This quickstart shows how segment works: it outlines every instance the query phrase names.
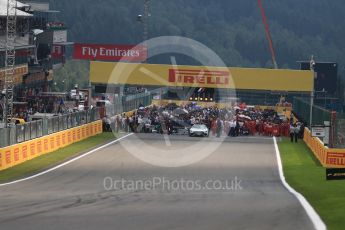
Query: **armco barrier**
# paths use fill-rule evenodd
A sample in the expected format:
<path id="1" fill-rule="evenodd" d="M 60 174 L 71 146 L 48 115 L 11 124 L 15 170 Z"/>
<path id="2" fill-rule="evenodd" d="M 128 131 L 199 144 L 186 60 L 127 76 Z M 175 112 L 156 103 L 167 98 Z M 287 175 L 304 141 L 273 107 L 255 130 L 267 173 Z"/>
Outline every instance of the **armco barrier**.
<path id="1" fill-rule="evenodd" d="M 345 168 L 345 149 L 335 149 L 326 147 L 320 139 L 316 137 L 312 137 L 310 132 L 308 128 L 305 128 L 304 136 L 304 140 L 307 145 L 311 150 L 322 165 L 323 167 L 330 168 Z"/>
<path id="2" fill-rule="evenodd" d="M 92 136 L 102 133 L 102 121 L 100 120 L 94 122 L 48 135 L 39 138 L 3 148 L 0 148 L 0 171 L 20 164 L 24 162 L 45 154 L 52 152 L 64 147 Z"/>

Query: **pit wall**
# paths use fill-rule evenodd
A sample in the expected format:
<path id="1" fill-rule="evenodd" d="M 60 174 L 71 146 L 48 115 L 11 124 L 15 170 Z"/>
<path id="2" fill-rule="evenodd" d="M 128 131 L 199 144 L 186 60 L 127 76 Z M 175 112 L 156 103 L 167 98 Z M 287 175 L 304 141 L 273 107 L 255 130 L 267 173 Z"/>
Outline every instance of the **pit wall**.
<path id="1" fill-rule="evenodd" d="M 328 168 L 345 168 L 345 149 L 339 149 L 329 148 L 326 146 L 324 146 L 324 144 L 320 139 L 316 137 L 312 137 L 309 129 L 305 127 L 304 136 L 304 141 L 311 150 L 315 156 L 319 161 L 323 167 Z"/>
<path id="2" fill-rule="evenodd" d="M 103 132 L 102 124 L 101 120 L 93 122 L 77 127 L 62 131 L 38 138 L 18 144 L 10 146 L 4 148 L 0 148 L 0 171 L 7 169 L 43 155 L 53 152 L 59 149 L 93 136 L 94 136 Z"/>

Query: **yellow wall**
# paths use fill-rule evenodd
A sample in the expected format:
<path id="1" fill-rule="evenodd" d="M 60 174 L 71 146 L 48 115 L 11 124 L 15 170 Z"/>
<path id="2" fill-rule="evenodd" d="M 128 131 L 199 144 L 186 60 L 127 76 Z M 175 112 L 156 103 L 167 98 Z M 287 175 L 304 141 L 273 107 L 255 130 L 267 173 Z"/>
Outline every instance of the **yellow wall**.
<path id="1" fill-rule="evenodd" d="M 319 160 L 323 167 L 330 168 L 345 168 L 345 149 L 334 149 L 326 147 L 324 145 L 320 139 L 315 137 L 312 137 L 310 132 L 308 128 L 306 128 L 304 134 L 304 140 L 307 145 L 311 150 L 317 159 Z"/>
<path id="2" fill-rule="evenodd" d="M 0 148 L 0 171 L 20 164 L 24 162 L 45 154 L 52 152 L 64 147 L 92 136 L 102 133 L 102 121 L 97 121 L 77 127 L 59 132 L 32 140 L 4 148 Z"/>
<path id="3" fill-rule="evenodd" d="M 238 89 L 255 90 L 285 91 L 310 92 L 313 90 L 314 75 L 312 71 L 263 69 L 257 68 L 236 68 L 218 67 L 196 66 L 180 66 L 174 67 L 170 65 L 146 64 L 120 63 L 98 62 L 93 61 L 90 65 L 90 79 L 92 83 L 109 84 L 125 84 L 140 85 L 171 86 L 194 87 Z M 175 70 L 175 76 L 190 76 L 204 80 L 198 83 L 184 83 L 169 81 L 171 74 Z M 209 78 L 216 84 L 212 84 L 204 79 L 210 79 Z M 184 72 L 176 75 L 176 70 Z M 220 79 L 221 82 L 217 84 L 216 79 Z M 215 77 L 218 73 L 222 76 Z M 227 83 L 224 79 L 228 79 Z"/>

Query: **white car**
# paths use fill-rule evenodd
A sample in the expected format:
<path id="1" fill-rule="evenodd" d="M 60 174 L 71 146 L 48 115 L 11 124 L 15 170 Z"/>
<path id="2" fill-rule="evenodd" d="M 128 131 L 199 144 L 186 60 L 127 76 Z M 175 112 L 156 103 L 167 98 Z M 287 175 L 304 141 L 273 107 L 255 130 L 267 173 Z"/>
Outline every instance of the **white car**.
<path id="1" fill-rule="evenodd" d="M 189 130 L 189 136 L 207 136 L 209 135 L 209 131 L 207 127 L 205 126 L 207 125 L 201 124 L 196 124 L 192 126 Z"/>

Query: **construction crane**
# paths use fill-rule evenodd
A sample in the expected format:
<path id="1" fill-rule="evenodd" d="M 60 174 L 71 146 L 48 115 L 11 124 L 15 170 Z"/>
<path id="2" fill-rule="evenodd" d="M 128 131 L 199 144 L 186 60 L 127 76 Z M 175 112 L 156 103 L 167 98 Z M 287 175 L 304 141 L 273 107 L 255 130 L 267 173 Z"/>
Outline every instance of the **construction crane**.
<path id="1" fill-rule="evenodd" d="M 8 121 L 12 122 L 13 114 L 14 85 L 15 69 L 15 43 L 16 33 L 17 11 L 17 0 L 7 0 L 7 15 L 6 36 L 5 71 L 5 105 L 3 109 L 3 118 L 6 126 L 8 126 Z"/>
<path id="2" fill-rule="evenodd" d="M 148 37 L 148 26 L 149 22 L 148 22 L 150 15 L 150 0 L 145 0 L 144 3 L 144 27 L 143 38 L 145 42 L 147 41 Z"/>
<path id="3" fill-rule="evenodd" d="M 271 36 L 268 22 L 266 16 L 264 8 L 261 0 L 258 0 L 259 7 L 261 12 L 263 22 L 265 29 L 266 37 L 268 41 L 269 47 L 271 54 L 272 62 L 275 69 L 278 69 L 278 66 L 276 61 L 276 57 L 275 50 L 273 45 L 273 41 Z"/>
<path id="4" fill-rule="evenodd" d="M 149 17 L 151 16 L 150 9 L 150 1 L 152 0 L 144 0 L 144 14 L 142 15 L 138 15 L 137 20 L 143 24 L 143 43 L 147 50 L 147 43 L 149 31 L 148 26 L 149 28 Z M 147 59 L 145 59 L 145 64 L 147 61 Z M 148 50 L 147 51 L 148 53 Z"/>

